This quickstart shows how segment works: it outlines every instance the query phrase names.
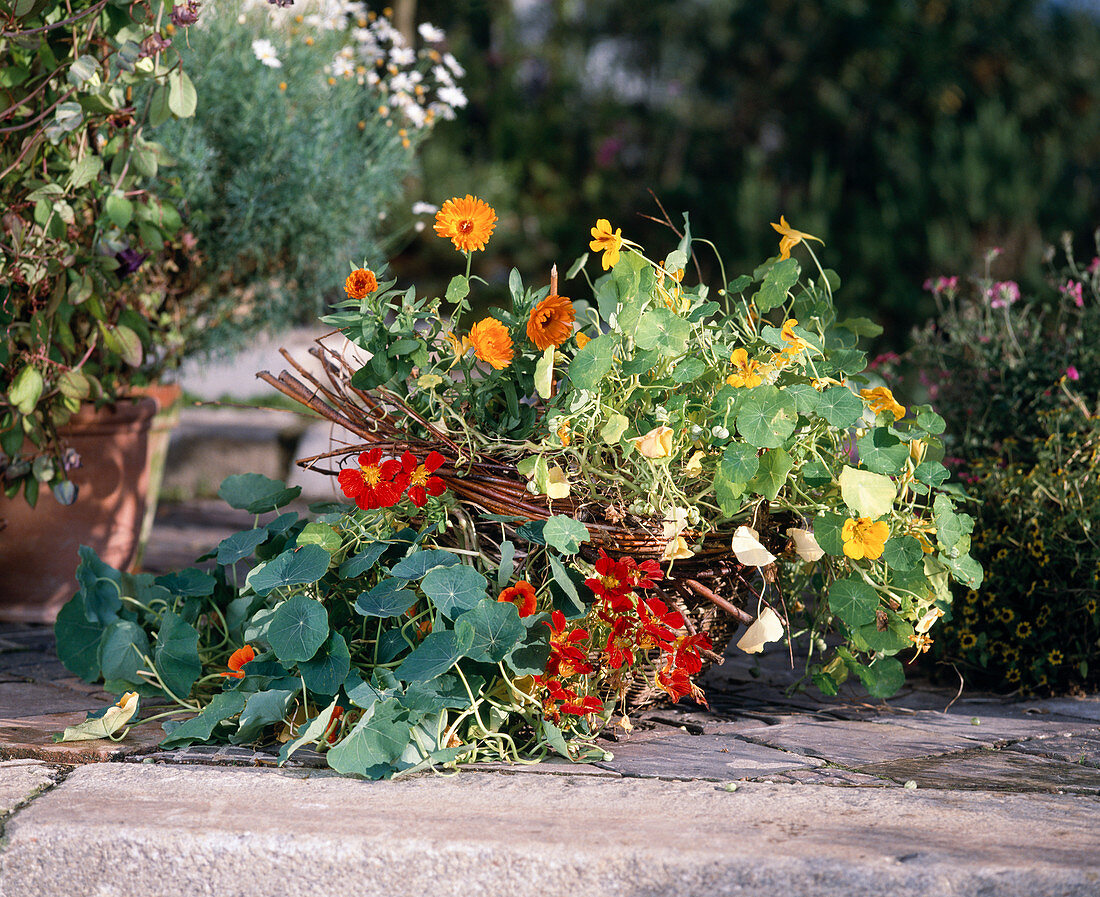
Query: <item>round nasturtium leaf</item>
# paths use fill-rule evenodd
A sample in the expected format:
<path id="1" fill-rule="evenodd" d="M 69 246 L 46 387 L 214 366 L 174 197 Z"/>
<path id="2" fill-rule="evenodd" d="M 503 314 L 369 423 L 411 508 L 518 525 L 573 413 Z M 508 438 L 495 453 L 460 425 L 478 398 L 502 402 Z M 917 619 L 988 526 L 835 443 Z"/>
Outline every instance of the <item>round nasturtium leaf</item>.
<path id="1" fill-rule="evenodd" d="M 267 631 L 267 638 L 278 659 L 284 662 L 310 661 L 329 636 L 330 630 L 327 609 L 318 601 L 300 594 L 293 596 L 275 609 Z"/>
<path id="2" fill-rule="evenodd" d="M 879 602 L 877 593 L 870 585 L 858 578 L 849 578 L 835 581 L 829 588 L 828 597 L 830 611 L 839 618 L 852 629 L 874 622 Z"/>
<path id="3" fill-rule="evenodd" d="M 456 611 L 472 610 L 486 594 L 487 580 L 481 573 L 469 566 L 460 565 L 451 567 L 439 567 L 432 570 L 424 577 L 421 587 L 424 593 L 430 598 L 441 613 L 452 618 L 456 615 Z"/>

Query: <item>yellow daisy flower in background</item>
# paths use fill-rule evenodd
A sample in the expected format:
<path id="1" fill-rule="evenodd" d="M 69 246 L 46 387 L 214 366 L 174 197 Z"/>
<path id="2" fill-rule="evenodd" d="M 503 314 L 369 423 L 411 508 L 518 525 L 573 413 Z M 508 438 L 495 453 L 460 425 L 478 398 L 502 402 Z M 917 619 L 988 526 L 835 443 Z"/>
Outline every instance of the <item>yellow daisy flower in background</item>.
<path id="1" fill-rule="evenodd" d="M 732 351 L 731 362 L 737 370 L 726 379 L 728 384 L 737 388 L 752 388 L 764 382 L 759 373 L 760 366 L 758 362 L 749 359 L 747 351 L 743 348 L 739 348 Z"/>
<path id="2" fill-rule="evenodd" d="M 434 229 L 440 237 L 451 240 L 457 251 L 466 252 L 484 249 L 493 232 L 497 218 L 494 209 L 479 198 L 468 195 L 464 198 L 453 198 L 445 202 L 437 214 Z"/>
<path id="3" fill-rule="evenodd" d="M 968 650 L 974 647 L 977 643 L 977 637 L 972 632 L 966 631 L 960 632 L 959 641 L 960 648 L 964 650 Z"/>
<path id="4" fill-rule="evenodd" d="M 884 521 L 874 521 L 868 517 L 861 517 L 857 519 L 848 518 L 842 528 L 843 552 L 849 558 L 856 560 L 865 558 L 873 560 L 882 556 L 885 543 L 889 537 L 889 525 Z"/>
<path id="5" fill-rule="evenodd" d="M 883 386 L 872 389 L 865 389 L 860 391 L 860 396 L 866 401 L 868 405 L 876 414 L 888 411 L 892 413 L 896 421 L 905 416 L 905 408 L 897 402 L 889 388 Z"/>
<path id="6" fill-rule="evenodd" d="M 1052 649 L 1048 655 L 1048 661 L 1053 665 L 1060 665 L 1064 659 L 1063 653 L 1057 649 Z"/>
<path id="7" fill-rule="evenodd" d="M 780 247 L 780 260 L 790 259 L 790 250 L 804 240 L 814 240 L 823 244 L 821 239 L 812 235 L 792 229 L 785 220 L 785 217 L 781 215 L 779 224 L 771 223 L 770 226 L 781 235 Z"/>
<path id="8" fill-rule="evenodd" d="M 603 270 L 609 270 L 618 262 L 621 248 L 624 242 L 621 233 L 621 228 L 616 228 L 613 232 L 608 219 L 599 219 L 595 227 L 591 228 L 591 236 L 590 247 L 593 251 L 604 252 L 601 261 Z"/>

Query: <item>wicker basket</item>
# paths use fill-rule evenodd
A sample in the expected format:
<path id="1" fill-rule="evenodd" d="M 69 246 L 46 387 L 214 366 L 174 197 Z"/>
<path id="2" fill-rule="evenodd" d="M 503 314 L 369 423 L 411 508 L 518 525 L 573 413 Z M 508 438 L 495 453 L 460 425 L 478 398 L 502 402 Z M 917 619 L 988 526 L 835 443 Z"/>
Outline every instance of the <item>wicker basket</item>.
<path id="1" fill-rule="evenodd" d="M 364 444 L 347 446 L 297 461 L 300 467 L 336 476 L 340 461 L 376 446 L 395 458 L 407 449 L 422 458 L 431 450 L 439 451 L 446 461 L 436 472 L 464 507 L 521 521 L 539 521 L 563 513 L 583 522 L 592 536 L 582 547 L 582 556 L 593 562 L 601 550 L 611 556 L 661 560 L 666 545 L 660 520 L 624 515 L 612 509 L 567 499 L 550 502 L 545 496 L 530 495 L 526 480 L 512 464 L 485 453 L 463 448 L 433 426 L 395 394 L 381 387 L 362 391 L 349 385 L 355 369 L 342 355 L 320 341 L 310 353 L 321 362 L 324 379 L 312 374 L 282 349 L 281 353 L 295 372 L 283 371 L 276 377 L 265 371 L 257 375 L 277 390 L 361 438 Z M 740 565 L 730 548 L 731 532 L 716 531 L 709 533 L 692 558 L 676 561 L 670 576 L 660 582 L 657 595 L 683 616 L 688 633 L 707 632 L 713 646 L 704 661 L 721 663 L 723 652 L 740 625 L 753 622 L 742 606 L 758 594 L 750 582 L 761 570 Z M 626 687 L 626 706 L 635 709 L 664 699 L 651 673 L 637 675 Z M 479 515 L 471 514 L 467 522 L 493 552 L 503 524 L 505 534 L 514 535 L 516 524 L 478 522 Z M 785 540 L 772 521 L 757 522 L 762 542 L 777 555 Z M 413 421 L 430 435 L 430 439 L 409 437 L 406 422 Z"/>

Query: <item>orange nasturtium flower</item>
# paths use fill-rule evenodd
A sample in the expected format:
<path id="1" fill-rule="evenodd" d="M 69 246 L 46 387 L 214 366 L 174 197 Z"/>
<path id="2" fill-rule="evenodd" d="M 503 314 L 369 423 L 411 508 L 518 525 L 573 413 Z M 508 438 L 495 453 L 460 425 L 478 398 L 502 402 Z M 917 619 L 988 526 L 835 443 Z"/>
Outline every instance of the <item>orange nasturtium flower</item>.
<path id="1" fill-rule="evenodd" d="M 347 278 L 345 282 L 345 290 L 348 296 L 353 299 L 362 299 L 378 289 L 378 282 L 374 272 L 366 268 L 357 268 Z"/>
<path id="2" fill-rule="evenodd" d="M 506 326 L 495 318 L 487 317 L 472 326 L 468 337 L 478 359 L 487 363 L 497 370 L 501 370 L 509 366 L 514 356 L 513 343 Z"/>
<path id="3" fill-rule="evenodd" d="M 864 389 L 859 392 L 861 396 L 876 414 L 887 411 L 891 412 L 896 420 L 900 420 L 905 414 L 905 408 L 896 401 L 888 387 L 877 387 L 873 389 Z"/>
<path id="4" fill-rule="evenodd" d="M 781 339 L 789 344 L 783 351 L 792 355 L 796 355 L 807 349 L 808 343 L 800 337 L 796 335 L 793 328 L 798 325 L 797 319 L 791 319 L 785 320 L 781 330 Z"/>
<path id="5" fill-rule="evenodd" d="M 433 227 L 439 236 L 451 240 L 456 249 L 462 252 L 484 249 L 494 229 L 497 218 L 494 209 L 482 200 L 469 194 L 464 198 L 456 197 L 446 201 L 436 215 L 436 222 Z"/>
<path id="6" fill-rule="evenodd" d="M 504 589 L 498 596 L 498 602 L 512 603 L 516 605 L 520 617 L 526 617 L 536 612 L 536 592 L 533 586 L 527 581 L 521 580 L 514 585 Z"/>
<path id="7" fill-rule="evenodd" d="M 790 259 L 790 250 L 804 240 L 814 240 L 823 243 L 821 239 L 810 234 L 795 230 L 789 226 L 781 214 L 779 224 L 771 223 L 771 227 L 777 232 L 781 234 L 780 249 L 780 260 Z"/>
<path id="8" fill-rule="evenodd" d="M 857 519 L 847 519 L 842 528 L 843 553 L 850 558 L 856 560 L 865 558 L 873 560 L 882 556 L 885 543 L 889 537 L 889 525 L 884 521 L 874 521 L 868 517 L 861 517 Z"/>
<path id="9" fill-rule="evenodd" d="M 241 648 L 238 649 L 231 655 L 227 664 L 228 668 L 228 672 L 222 672 L 220 676 L 231 678 L 242 679 L 246 676 L 242 669 L 244 665 L 255 659 L 255 652 L 252 646 L 247 644 Z"/>
<path id="10" fill-rule="evenodd" d="M 599 219 L 595 227 L 591 228 L 591 236 L 590 247 L 593 251 L 604 252 L 601 262 L 603 270 L 609 270 L 618 262 L 621 248 L 623 244 L 623 239 L 621 235 L 621 228 L 616 228 L 613 232 L 608 219 Z"/>
<path id="11" fill-rule="evenodd" d="M 591 338 L 582 332 L 576 332 L 575 338 L 578 349 L 583 349 L 591 340 Z"/>
<path id="12" fill-rule="evenodd" d="M 758 372 L 759 364 L 756 360 L 749 360 L 747 351 L 743 348 L 738 348 L 732 352 L 731 361 L 735 368 L 735 372 L 728 377 L 726 382 L 730 385 L 737 388 L 745 387 L 752 388 L 761 384 L 763 380 Z"/>
<path id="13" fill-rule="evenodd" d="M 575 311 L 569 298 L 557 295 L 549 295 L 532 308 L 526 328 L 527 336 L 539 350 L 544 351 L 551 346 L 559 347 L 568 339 L 572 332 L 572 326 L 575 320 Z"/>

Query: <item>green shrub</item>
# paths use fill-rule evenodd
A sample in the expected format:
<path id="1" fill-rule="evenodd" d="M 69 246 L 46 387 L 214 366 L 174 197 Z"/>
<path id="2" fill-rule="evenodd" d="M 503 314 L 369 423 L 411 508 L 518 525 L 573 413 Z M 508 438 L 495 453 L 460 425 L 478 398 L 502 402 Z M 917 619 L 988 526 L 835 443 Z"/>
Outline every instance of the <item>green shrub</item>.
<path id="1" fill-rule="evenodd" d="M 941 306 L 940 317 L 918 333 L 914 356 L 924 367 L 925 382 L 935 406 L 948 423 L 947 450 L 977 504 L 972 552 L 987 571 L 981 592 L 958 590 L 952 616 L 933 649 L 939 659 L 955 664 L 971 683 L 989 687 L 1041 691 L 1070 691 L 1100 684 L 1100 320 L 1100 259 L 1079 267 L 1066 238 L 1067 267 L 1049 276 L 1050 286 L 1043 295 L 1021 298 L 1016 283 L 995 281 L 988 275 L 995 253 L 988 255 L 986 276 L 969 285 L 943 277 L 927 284 Z"/>

